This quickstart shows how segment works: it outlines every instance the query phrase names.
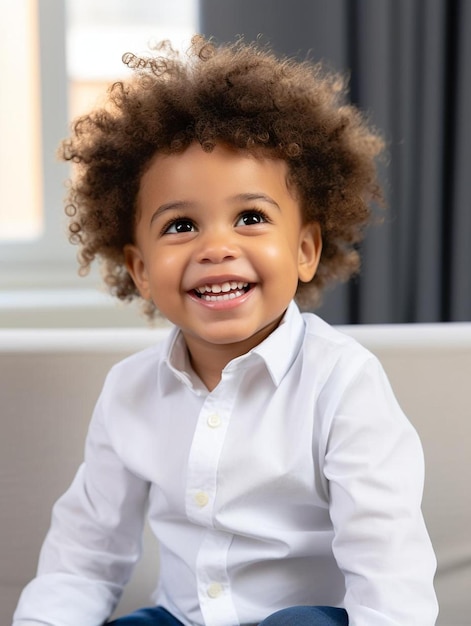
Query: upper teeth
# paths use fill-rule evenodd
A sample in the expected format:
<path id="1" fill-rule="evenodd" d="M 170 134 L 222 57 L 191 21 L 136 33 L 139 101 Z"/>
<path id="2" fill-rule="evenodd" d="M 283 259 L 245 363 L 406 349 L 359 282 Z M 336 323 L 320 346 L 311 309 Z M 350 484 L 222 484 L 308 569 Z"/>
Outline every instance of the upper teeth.
<path id="1" fill-rule="evenodd" d="M 207 293 L 212 293 L 216 294 L 221 293 L 226 293 L 232 290 L 240 290 L 246 288 L 249 284 L 246 282 L 241 282 L 231 281 L 229 282 L 225 282 L 221 284 L 206 285 L 198 287 L 197 291 L 202 294 Z"/>

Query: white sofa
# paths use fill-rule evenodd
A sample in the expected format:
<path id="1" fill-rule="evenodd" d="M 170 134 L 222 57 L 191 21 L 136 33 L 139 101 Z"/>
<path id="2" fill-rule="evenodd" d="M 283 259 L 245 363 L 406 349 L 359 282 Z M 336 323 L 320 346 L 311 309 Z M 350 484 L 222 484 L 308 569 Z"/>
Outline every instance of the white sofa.
<path id="1" fill-rule="evenodd" d="M 0 510 L 1 543 L 0 560 L 0 624 L 8 626 L 21 589 L 34 574 L 39 548 L 49 523 L 51 505 L 69 483 L 81 459 L 83 442 L 91 412 L 106 373 L 112 364 L 127 355 L 161 339 L 168 330 L 124 329 L 0 330 L 0 397 L 1 401 Z M 439 626 L 469 626 L 471 622 L 469 605 L 471 588 L 471 503 L 469 484 L 471 476 L 471 323 L 437 325 L 343 327 L 378 355 L 390 377 L 400 402 L 421 436 L 426 456 L 427 474 L 423 509 L 438 559 L 436 587 L 441 607 Z M 118 608 L 118 615 L 149 603 L 149 594 L 154 584 L 158 550 L 147 532 L 145 556 L 139 564 Z"/>

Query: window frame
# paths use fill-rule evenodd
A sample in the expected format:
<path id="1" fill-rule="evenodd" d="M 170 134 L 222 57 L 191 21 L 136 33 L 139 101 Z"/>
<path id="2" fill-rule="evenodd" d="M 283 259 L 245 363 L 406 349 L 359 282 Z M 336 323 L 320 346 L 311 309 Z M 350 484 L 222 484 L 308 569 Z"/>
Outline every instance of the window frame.
<path id="1" fill-rule="evenodd" d="M 41 147 L 43 227 L 42 234 L 36 239 L 4 241 L 0 242 L 0 264 L 2 268 L 0 275 L 0 289 L 19 288 L 32 288 L 73 286 L 76 281 L 76 250 L 68 243 L 66 231 L 66 218 L 64 213 L 65 181 L 68 177 L 69 165 L 58 161 L 56 155 L 59 142 L 67 136 L 69 127 L 68 114 L 68 82 L 66 62 L 66 10 L 65 3 L 36 0 L 39 32 L 40 96 Z M 26 171 L 24 184 L 28 184 Z"/>

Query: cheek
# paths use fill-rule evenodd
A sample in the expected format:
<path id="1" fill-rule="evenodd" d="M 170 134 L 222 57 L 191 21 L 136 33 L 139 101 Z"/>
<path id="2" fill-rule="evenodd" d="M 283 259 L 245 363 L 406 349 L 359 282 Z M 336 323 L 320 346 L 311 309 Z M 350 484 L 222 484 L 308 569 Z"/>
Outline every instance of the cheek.
<path id="1" fill-rule="evenodd" d="M 161 254 L 157 252 L 154 254 L 150 262 L 152 267 L 151 271 L 152 273 L 151 284 L 158 297 L 160 289 L 164 289 L 168 295 L 170 286 L 174 288 L 179 285 L 183 269 L 183 262 L 176 249 L 174 250 L 170 249 Z"/>
<path id="2" fill-rule="evenodd" d="M 159 270 L 164 269 L 170 270 L 173 268 L 177 269 L 182 268 L 184 261 L 185 256 L 181 249 L 177 246 L 169 246 L 164 249 L 160 251 L 156 251 L 154 255 L 153 263 Z"/>
<path id="3" fill-rule="evenodd" d="M 284 240 L 266 242 L 263 247 L 263 251 L 260 257 L 263 261 L 265 267 L 265 271 L 272 273 L 282 271 L 282 274 L 290 274 L 293 272 L 297 272 L 297 258 L 298 252 L 294 245 L 291 245 L 289 241 L 282 239 Z"/>
<path id="4" fill-rule="evenodd" d="M 270 289 L 271 297 L 276 299 L 280 298 L 284 301 L 286 297 L 292 298 L 296 292 L 298 284 L 297 253 L 286 241 L 281 242 L 279 241 L 264 245 L 262 254 L 259 257 L 259 265 L 257 272 L 266 288 Z"/>

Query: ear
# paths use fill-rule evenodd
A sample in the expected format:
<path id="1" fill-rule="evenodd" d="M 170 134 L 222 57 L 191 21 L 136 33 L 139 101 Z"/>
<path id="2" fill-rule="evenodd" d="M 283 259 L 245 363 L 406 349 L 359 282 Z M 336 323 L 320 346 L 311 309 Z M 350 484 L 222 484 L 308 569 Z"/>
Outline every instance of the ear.
<path id="1" fill-rule="evenodd" d="M 306 283 L 312 280 L 319 264 L 322 248 L 322 238 L 320 225 L 316 222 L 309 222 L 302 226 L 299 239 L 298 260 L 298 277 L 300 281 Z"/>
<path id="2" fill-rule="evenodd" d="M 142 298 L 146 300 L 150 300 L 151 296 L 147 271 L 145 263 L 141 252 L 137 246 L 129 244 L 124 247 L 125 266 L 128 272 L 131 276 Z"/>

